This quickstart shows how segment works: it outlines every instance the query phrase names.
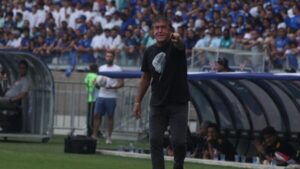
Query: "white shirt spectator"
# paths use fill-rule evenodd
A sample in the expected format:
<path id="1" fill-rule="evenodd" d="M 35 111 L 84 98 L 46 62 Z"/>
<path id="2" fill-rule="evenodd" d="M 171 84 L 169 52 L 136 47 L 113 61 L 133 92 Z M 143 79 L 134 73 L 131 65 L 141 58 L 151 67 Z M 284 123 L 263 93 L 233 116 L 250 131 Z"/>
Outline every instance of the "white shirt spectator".
<path id="1" fill-rule="evenodd" d="M 111 49 L 112 39 L 110 36 L 106 36 L 104 32 L 102 37 L 101 35 L 101 42 L 102 48 Z"/>
<path id="2" fill-rule="evenodd" d="M 23 20 L 27 20 L 30 21 L 30 17 L 32 16 L 30 11 L 26 10 L 22 11 L 23 16 Z"/>
<path id="3" fill-rule="evenodd" d="M 201 19 L 197 19 L 195 22 L 195 28 L 202 28 L 205 24 L 205 22 Z"/>
<path id="4" fill-rule="evenodd" d="M 59 27 L 61 26 L 60 19 L 59 9 L 56 9 L 56 8 L 52 11 L 52 15 L 55 21 L 56 26 Z"/>
<path id="5" fill-rule="evenodd" d="M 89 10 L 83 12 L 83 13 L 86 17 L 87 22 L 88 21 L 92 19 L 92 17 L 93 19 L 95 15 L 96 14 L 91 11 L 87 11 Z"/>
<path id="6" fill-rule="evenodd" d="M 43 9 L 38 9 L 37 12 L 37 17 L 38 15 L 37 19 L 37 23 L 35 24 L 38 24 L 34 26 L 38 26 L 38 25 L 45 22 L 46 16 L 46 11 Z"/>
<path id="7" fill-rule="evenodd" d="M 16 15 L 19 11 L 21 13 L 24 11 L 18 6 L 14 8 L 13 7 L 12 13 L 13 11 L 13 17 L 14 15 L 13 19 L 15 20 Z"/>
<path id="8" fill-rule="evenodd" d="M 221 41 L 221 37 L 213 37 L 209 45 L 209 47 L 214 48 L 219 48 L 220 46 Z"/>
<path id="9" fill-rule="evenodd" d="M 259 17 L 258 7 L 256 6 L 254 7 L 252 7 L 249 12 L 250 13 L 252 17 L 256 18 Z"/>
<path id="10" fill-rule="evenodd" d="M 37 12 L 35 13 L 30 13 L 30 18 L 29 16 L 28 20 L 30 23 L 30 28 L 32 28 L 38 25 L 38 19 L 39 21 L 38 17 L 39 17 Z"/>
<path id="11" fill-rule="evenodd" d="M 67 21 L 68 24 L 69 21 L 69 16 L 70 16 L 72 12 L 72 8 L 71 7 L 67 7 L 66 9 L 66 7 L 62 7 L 60 10 L 59 15 L 60 13 L 60 22 L 65 21 Z"/>
<path id="12" fill-rule="evenodd" d="M 104 34 L 100 34 L 102 35 L 95 35 L 92 39 L 91 43 L 91 47 L 94 49 L 101 48 L 103 46 L 102 43 L 102 36 L 104 36 Z"/>
<path id="13" fill-rule="evenodd" d="M 16 38 L 8 41 L 7 43 L 7 47 L 17 48 L 20 47 L 21 42 L 22 38 L 20 37 L 18 38 Z"/>
<path id="14" fill-rule="evenodd" d="M 121 26 L 123 22 L 121 18 L 113 15 L 113 19 L 112 20 L 114 24 L 114 28 L 116 26 L 121 27 Z"/>
<path id="15" fill-rule="evenodd" d="M 121 49 L 122 47 L 122 40 L 120 35 L 118 35 L 114 38 L 112 38 L 111 50 L 112 49 Z"/>
<path id="16" fill-rule="evenodd" d="M 71 14 L 69 18 L 69 21 L 68 26 L 74 29 L 75 31 L 76 28 L 76 24 L 77 26 L 76 21 L 76 20 L 79 16 L 83 15 L 83 11 L 82 10 L 74 9 L 76 10 L 72 13 Z"/>
<path id="17" fill-rule="evenodd" d="M 95 11 L 99 11 L 100 7 L 99 2 L 95 1 L 94 0 L 92 10 Z"/>
<path id="18" fill-rule="evenodd" d="M 194 48 L 199 48 L 208 47 L 210 43 L 211 37 L 209 34 L 206 34 L 203 38 L 199 39 L 195 45 Z"/>
<path id="19" fill-rule="evenodd" d="M 104 21 L 105 18 L 100 14 L 97 15 L 96 14 L 93 20 L 93 23 L 96 24 L 96 23 L 100 23 L 102 27 L 103 27 L 102 23 L 106 21 Z"/>
<path id="20" fill-rule="evenodd" d="M 111 98 L 116 98 L 117 96 L 117 89 L 108 89 L 104 87 L 101 87 L 99 92 L 98 97 Z M 113 72 L 118 72 L 122 71 L 121 67 L 120 67 L 117 65 L 113 64 L 112 66 L 109 66 L 106 64 L 99 67 L 99 72 L 108 72 L 106 71 Z M 107 77 L 106 87 L 107 86 L 116 86 L 118 82 L 118 79 L 109 78 Z"/>

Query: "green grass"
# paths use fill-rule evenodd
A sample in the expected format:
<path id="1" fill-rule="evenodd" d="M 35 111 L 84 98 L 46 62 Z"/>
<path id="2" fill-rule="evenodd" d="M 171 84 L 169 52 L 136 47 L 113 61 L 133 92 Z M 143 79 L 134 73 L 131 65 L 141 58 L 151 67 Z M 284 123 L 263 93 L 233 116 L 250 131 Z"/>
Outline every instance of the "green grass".
<path id="1" fill-rule="evenodd" d="M 64 145 L 63 143 L 64 137 L 60 136 L 55 137 L 50 139 L 49 143 L 29 142 L 18 142 L 6 141 L 8 142 L 0 141 L 0 169 L 151 169 L 151 165 L 150 160 L 139 159 L 102 155 L 97 154 L 95 155 L 90 155 L 68 154 L 64 153 Z M 202 165 L 198 164 L 186 163 L 185 169 L 216 169 L 221 167 L 216 166 Z M 97 146 L 99 148 L 108 148 L 110 149 L 115 148 L 119 145 L 123 145 L 125 146 L 130 143 L 127 141 L 116 141 L 111 145 L 108 146 L 104 144 L 103 140 L 101 140 Z M 147 148 L 147 141 L 142 141 L 132 143 L 138 147 L 143 148 Z M 167 161 L 166 165 L 166 169 L 171 169 L 171 163 Z M 222 167 L 222 169 L 235 169 L 230 167 Z"/>

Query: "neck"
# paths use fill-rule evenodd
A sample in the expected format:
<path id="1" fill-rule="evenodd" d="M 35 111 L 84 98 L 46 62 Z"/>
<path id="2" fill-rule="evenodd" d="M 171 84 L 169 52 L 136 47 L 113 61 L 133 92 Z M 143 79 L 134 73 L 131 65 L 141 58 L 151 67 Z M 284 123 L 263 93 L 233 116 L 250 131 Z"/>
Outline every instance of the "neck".
<path id="1" fill-rule="evenodd" d="M 168 43 L 168 41 L 164 41 L 162 42 L 156 42 L 156 45 L 159 47 L 161 47 Z"/>

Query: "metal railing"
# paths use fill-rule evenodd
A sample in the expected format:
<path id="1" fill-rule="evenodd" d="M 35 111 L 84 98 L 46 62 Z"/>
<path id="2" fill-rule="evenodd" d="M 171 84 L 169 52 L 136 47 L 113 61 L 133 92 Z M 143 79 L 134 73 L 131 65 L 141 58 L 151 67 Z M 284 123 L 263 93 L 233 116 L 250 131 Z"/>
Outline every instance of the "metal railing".
<path id="1" fill-rule="evenodd" d="M 266 56 L 265 52 L 255 52 L 240 50 L 227 49 L 213 48 L 194 48 L 192 51 L 192 56 L 188 58 L 189 70 L 196 71 L 208 71 L 213 67 L 214 63 L 219 57 L 223 57 L 227 59 L 230 67 L 235 69 L 238 70 L 244 70 L 258 72 L 264 72 L 265 68 L 265 60 Z"/>
<path id="2" fill-rule="evenodd" d="M 57 134 L 61 132 L 66 133 L 74 129 L 79 131 L 82 133 L 86 133 L 86 120 L 88 108 L 87 101 L 87 94 L 84 83 L 76 82 L 66 82 L 58 81 L 54 83 L 56 87 L 55 94 L 55 99 L 54 120 L 54 131 L 55 129 Z M 142 104 L 142 111 L 143 117 L 139 120 L 135 120 L 132 116 L 132 111 L 134 102 L 134 98 L 136 90 L 137 79 L 132 80 L 128 79 L 129 80 L 125 80 L 125 87 L 118 90 L 118 94 L 117 105 L 115 112 L 114 119 L 114 132 L 123 132 L 144 133 L 148 128 L 148 116 L 149 94 L 147 93 L 144 100 Z M 101 126 L 101 131 L 105 132 L 107 127 L 106 122 L 106 118 L 103 118 L 103 122 Z"/>

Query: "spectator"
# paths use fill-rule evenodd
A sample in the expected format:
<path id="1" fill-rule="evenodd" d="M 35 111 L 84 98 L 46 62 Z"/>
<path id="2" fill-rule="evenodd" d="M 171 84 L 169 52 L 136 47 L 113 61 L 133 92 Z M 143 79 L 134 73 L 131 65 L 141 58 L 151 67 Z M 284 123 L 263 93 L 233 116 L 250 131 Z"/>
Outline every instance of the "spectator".
<path id="1" fill-rule="evenodd" d="M 232 161 L 234 160 L 234 156 L 236 153 L 236 152 L 233 146 L 229 141 L 224 138 L 221 137 L 219 131 L 219 129 L 217 125 L 213 123 L 212 123 L 208 125 L 207 130 L 207 146 L 204 151 L 203 156 L 204 159 L 215 159 L 220 157 L 218 156 L 223 156 L 224 154 L 226 162 L 227 161 Z"/>
<path id="2" fill-rule="evenodd" d="M 211 31 L 212 33 L 212 38 L 210 42 L 209 47 L 214 48 L 218 48 L 220 47 L 221 39 L 221 29 L 219 27 L 215 27 L 217 28 L 213 28 L 215 29 Z"/>
<path id="3" fill-rule="evenodd" d="M 284 52 L 287 46 L 289 40 L 286 34 L 286 29 L 282 28 L 280 28 L 277 33 L 277 35 L 275 39 L 273 46 L 272 44 L 271 60 L 274 68 L 283 68 L 285 59 L 284 56 Z"/>
<path id="4" fill-rule="evenodd" d="M 19 49 L 22 50 L 26 51 L 30 51 L 31 50 L 30 46 L 31 48 L 31 40 L 30 36 L 29 29 L 23 29 L 23 36 L 21 40 L 21 43 Z"/>
<path id="5" fill-rule="evenodd" d="M 9 49 L 16 49 L 20 47 L 21 41 L 20 32 L 16 30 L 14 30 L 10 35 L 10 37 L 6 45 L 6 48 Z"/>
<path id="6" fill-rule="evenodd" d="M 97 37 L 94 37 L 92 45 L 93 47 L 94 54 L 96 54 L 97 59 L 99 63 L 100 64 L 104 64 L 106 62 L 105 59 L 105 52 L 109 49 L 110 49 L 112 43 L 112 39 L 111 34 L 110 35 L 111 30 L 107 28 L 105 28 L 103 32 L 104 33 L 97 32 Z"/>
<path id="7" fill-rule="evenodd" d="M 111 31 L 110 35 L 111 35 L 112 42 L 110 46 L 110 50 L 113 50 L 116 54 L 116 56 L 119 56 L 120 52 L 122 48 L 122 40 L 121 36 L 117 33 L 119 32 L 119 28 L 115 26 Z"/>
<path id="8" fill-rule="evenodd" d="M 111 144 L 112 142 L 111 137 L 113 129 L 113 124 L 114 112 L 117 102 L 117 89 L 118 89 L 124 86 L 124 81 L 121 79 L 116 79 L 108 78 L 107 76 L 105 87 L 101 87 L 96 102 L 94 113 L 94 124 L 92 137 L 96 139 L 97 139 L 97 136 L 98 130 L 101 125 L 101 121 L 103 116 L 106 115 L 108 119 L 108 134 L 106 140 L 106 144 Z M 106 54 L 105 58 L 107 63 L 106 64 L 99 67 L 99 72 L 116 71 L 122 71 L 122 70 L 119 66 L 114 64 L 114 58 L 115 56 L 113 52 L 107 51 Z"/>
<path id="9" fill-rule="evenodd" d="M 282 166 L 293 163 L 295 162 L 293 158 L 295 157 L 296 153 L 294 149 L 291 145 L 284 141 L 279 138 L 276 131 L 273 127 L 269 126 L 267 126 L 262 130 L 260 139 L 256 140 L 255 145 L 256 150 L 259 155 L 262 159 L 262 160 L 266 160 L 270 164 L 274 159 L 276 163 L 276 165 Z"/>
<path id="10" fill-rule="evenodd" d="M 188 29 L 186 35 L 187 33 L 185 40 L 184 38 L 184 42 L 186 47 L 186 56 L 190 58 L 192 55 L 192 50 L 195 45 L 197 41 L 198 37 L 196 36 L 195 35 L 194 31 L 192 29 Z"/>
<path id="11" fill-rule="evenodd" d="M 297 58 L 299 54 L 299 50 L 298 52 L 297 47 L 298 46 L 297 41 L 293 40 L 290 40 L 288 43 L 287 47 L 287 51 L 286 49 L 284 56 L 285 54 L 285 58 L 287 58 L 287 67 L 286 71 L 289 72 L 293 72 L 295 73 L 298 68 L 298 63 Z"/>
<path id="12" fill-rule="evenodd" d="M 139 55 L 138 46 L 139 45 L 137 39 L 136 40 L 133 36 L 133 30 L 129 29 L 127 29 L 125 33 L 125 37 L 123 39 L 123 46 L 124 54 L 126 54 L 122 57 L 126 59 L 126 64 L 129 65 L 136 65 L 138 60 Z"/>
<path id="13" fill-rule="evenodd" d="M 295 5 L 294 7 L 293 5 L 292 11 L 293 17 L 290 18 L 288 15 L 283 12 L 281 13 L 284 19 L 285 19 L 285 23 L 290 27 L 293 29 L 297 30 L 300 29 L 300 6 Z"/>
<path id="14" fill-rule="evenodd" d="M 7 12 L 5 17 L 4 26 L 4 30 L 8 31 L 12 30 L 15 24 L 15 22 L 13 20 L 13 13 L 11 12 Z"/>
<path id="15" fill-rule="evenodd" d="M 95 105 L 96 98 L 98 93 L 97 87 L 95 87 L 95 82 L 97 77 L 98 67 L 96 64 L 91 64 L 89 67 L 89 72 L 85 77 L 84 81 L 88 96 L 88 103 L 87 120 L 87 135 L 90 136 L 92 135 L 93 129 L 93 112 Z"/>
<path id="16" fill-rule="evenodd" d="M 223 37 L 221 38 L 220 47 L 221 48 L 233 48 L 234 46 L 234 39 L 230 36 L 229 32 L 229 28 L 228 30 L 227 28 L 223 30 Z"/>
<path id="17" fill-rule="evenodd" d="M 203 121 L 200 125 L 197 135 L 197 138 L 196 147 L 193 152 L 191 156 L 195 158 L 203 158 L 203 156 L 204 150 L 206 145 L 207 147 L 207 128 L 211 122 L 207 121 Z"/>
<path id="18" fill-rule="evenodd" d="M 225 58 L 221 57 L 219 57 L 215 63 L 213 70 L 215 70 L 217 72 L 232 72 L 233 70 L 229 67 L 228 62 L 229 61 Z"/>
<path id="19" fill-rule="evenodd" d="M 44 50 L 41 52 L 46 55 L 51 55 L 53 51 L 53 49 L 55 46 L 57 42 L 55 36 L 54 30 L 48 29 L 47 31 L 47 35 L 45 39 L 45 42 L 41 48 L 43 48 L 40 50 Z"/>
<path id="20" fill-rule="evenodd" d="M 15 29 L 19 31 L 22 31 L 24 21 L 23 20 L 23 14 L 21 12 L 17 12 L 15 20 L 14 30 Z"/>
<path id="21" fill-rule="evenodd" d="M 85 63 L 92 63 L 94 62 L 94 58 L 92 52 L 91 41 L 91 37 L 89 32 L 87 32 L 83 34 L 83 39 L 79 39 L 79 41 L 73 45 L 73 48 L 77 53 L 79 57 L 80 62 Z"/>

